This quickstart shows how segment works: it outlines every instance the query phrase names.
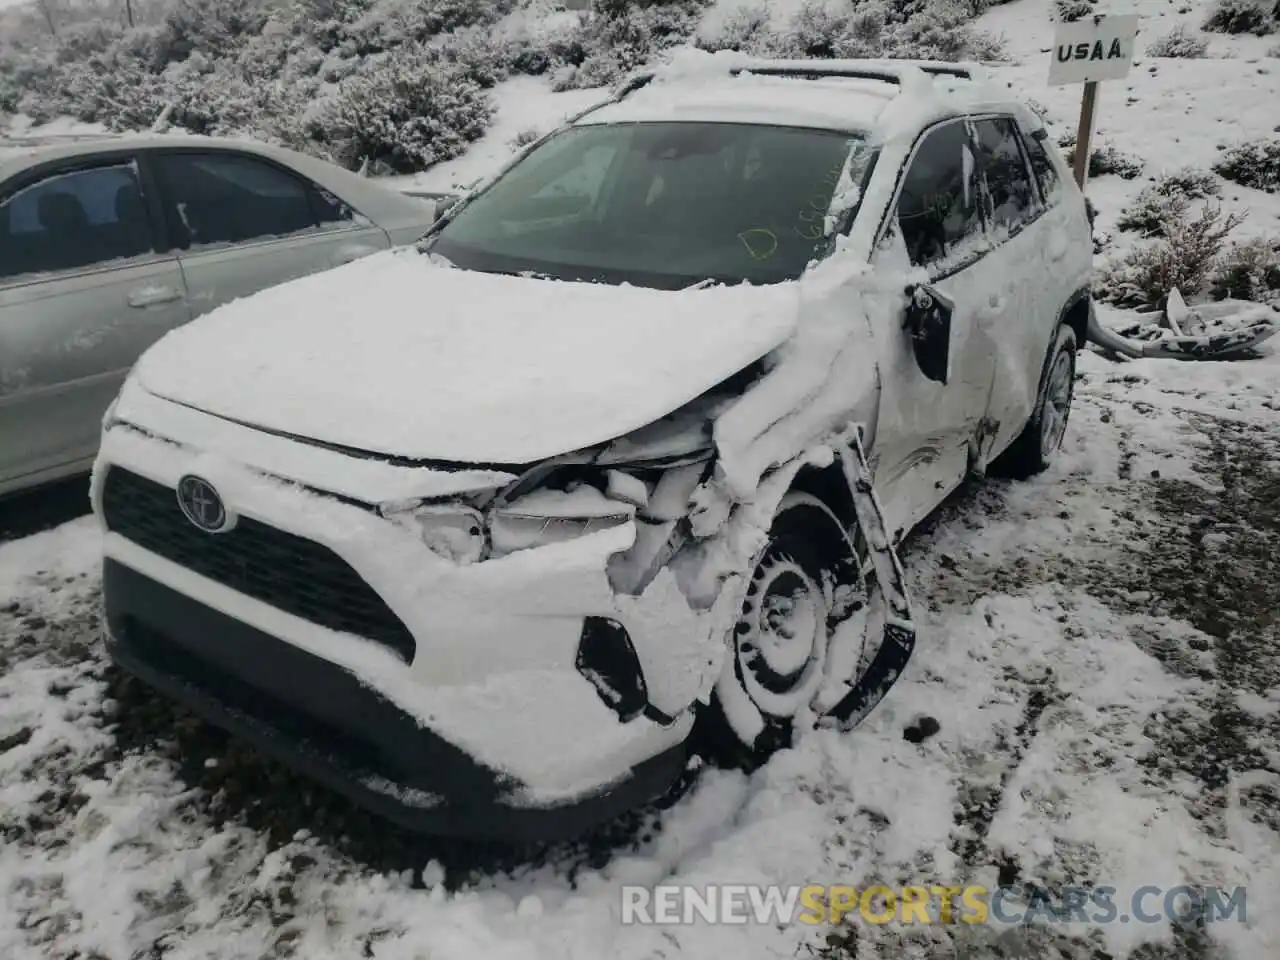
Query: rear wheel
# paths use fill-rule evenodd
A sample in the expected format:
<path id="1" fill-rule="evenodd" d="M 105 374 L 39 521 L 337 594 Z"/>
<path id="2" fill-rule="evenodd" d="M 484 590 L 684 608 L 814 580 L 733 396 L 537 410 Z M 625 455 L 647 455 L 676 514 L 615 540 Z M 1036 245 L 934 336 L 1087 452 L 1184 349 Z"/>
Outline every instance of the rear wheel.
<path id="1" fill-rule="evenodd" d="M 865 601 L 866 591 L 856 553 L 836 515 L 817 496 L 793 491 L 784 498 L 775 516 L 766 548 L 758 557 L 732 639 L 730 660 L 708 704 L 699 717 L 695 741 L 701 753 L 717 765 L 754 769 L 777 750 L 791 745 L 796 717 L 807 712 L 827 677 L 829 644 L 834 626 Z"/>
<path id="2" fill-rule="evenodd" d="M 1077 345 L 1076 334 L 1070 326 L 1061 325 L 1050 350 L 1035 409 L 1025 428 L 995 465 L 997 471 L 1020 480 L 1044 471 L 1060 449 L 1064 438 L 1073 398 Z"/>

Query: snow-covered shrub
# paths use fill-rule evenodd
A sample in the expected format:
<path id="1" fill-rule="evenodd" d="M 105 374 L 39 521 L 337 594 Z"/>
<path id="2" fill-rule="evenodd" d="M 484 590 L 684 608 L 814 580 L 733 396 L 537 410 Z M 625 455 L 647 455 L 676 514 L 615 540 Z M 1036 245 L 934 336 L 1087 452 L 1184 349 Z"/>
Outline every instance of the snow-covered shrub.
<path id="1" fill-rule="evenodd" d="M 608 0 L 594 0 L 592 15 L 581 18 L 576 28 L 560 40 L 548 55 L 552 66 L 566 65 L 572 68 L 556 80 L 555 89 L 587 88 L 611 85 L 666 50 L 683 43 L 691 36 L 709 0 L 672 0 L 666 3 L 631 4 Z"/>
<path id="2" fill-rule="evenodd" d="M 1193 217 L 1184 214 L 1165 222 L 1163 238 L 1134 247 L 1123 259 L 1108 264 L 1095 279 L 1094 292 L 1098 299 L 1127 307 L 1150 306 L 1163 307 L 1169 292 L 1176 286 L 1184 296 L 1194 296 L 1204 291 L 1208 278 L 1218 263 L 1225 239 L 1244 219 L 1236 214 L 1224 216 L 1221 208 L 1207 204 Z"/>
<path id="3" fill-rule="evenodd" d="M 1272 32 L 1276 26 L 1276 10 L 1267 0 L 1216 0 L 1203 26 L 1208 31 L 1233 34 L 1252 33 L 1260 36 Z"/>
<path id="4" fill-rule="evenodd" d="M 1247 142 L 1228 149 L 1214 166 L 1214 170 L 1222 177 L 1246 187 L 1271 192 L 1280 191 L 1280 137 Z"/>
<path id="5" fill-rule="evenodd" d="M 1121 213 L 1116 222 L 1118 229 L 1140 232 L 1144 234 L 1159 234 L 1167 220 L 1184 215 L 1194 200 L 1202 200 L 1220 195 L 1221 188 L 1215 176 L 1208 171 L 1192 168 L 1186 168 L 1162 177 L 1142 191 Z"/>
<path id="6" fill-rule="evenodd" d="M 419 45 L 401 47 L 345 83 L 311 123 L 309 133 L 322 150 L 349 169 L 359 169 L 367 163 L 374 170 L 399 173 L 417 172 L 462 153 L 470 142 L 480 139 L 492 118 L 494 108 L 487 94 L 462 64 L 448 62 L 437 52 Z"/>
<path id="7" fill-rule="evenodd" d="M 1280 236 L 1262 237 L 1231 245 L 1218 261 L 1209 282 L 1209 295 L 1217 301 L 1228 298 L 1275 303 L 1280 302 Z"/>
<path id="8" fill-rule="evenodd" d="M 531 127 L 520 130 L 517 134 L 509 143 L 514 148 L 522 148 L 540 139 L 543 135 L 542 131 L 535 127 Z"/>
<path id="9" fill-rule="evenodd" d="M 406 43 L 422 43 L 434 37 L 469 27 L 492 24 L 512 9 L 515 0 L 385 0 L 371 8 L 341 31 L 343 40 L 350 45 L 347 52 L 351 55 L 366 55 L 387 51 Z"/>
<path id="10" fill-rule="evenodd" d="M 1059 22 L 1073 22 L 1092 15 L 1095 11 L 1093 0 L 1055 0 L 1054 7 L 1056 18 Z"/>
<path id="11" fill-rule="evenodd" d="M 699 37 L 698 45 L 710 50 L 733 49 L 755 55 L 788 59 L 889 57 L 894 58 L 948 60 L 994 60 L 1003 58 L 1002 42 L 970 27 L 971 12 L 961 4 L 943 3 L 928 6 L 909 0 L 870 0 L 845 8 L 820 0 L 805 0 L 784 25 L 771 24 L 766 7 L 744 8 L 726 19 L 718 35 Z"/>
<path id="12" fill-rule="evenodd" d="M 115 23 L 100 20 L 75 23 L 61 30 L 56 38 L 55 56 L 59 62 L 66 63 L 82 60 L 92 55 L 107 51 L 121 40 L 123 30 Z"/>
<path id="13" fill-rule="evenodd" d="M 196 50 L 213 60 L 223 58 L 250 37 L 260 33 L 268 18 L 269 8 L 262 0 L 172 0 L 163 22 L 167 43 L 166 60 L 173 62 L 184 60 Z"/>
<path id="14" fill-rule="evenodd" d="M 1109 175 L 1115 175 L 1127 180 L 1137 179 L 1143 171 L 1143 162 L 1138 158 L 1125 153 L 1110 145 L 1105 145 L 1092 151 L 1089 160 L 1088 172 L 1090 177 Z M 1074 163 L 1075 147 L 1074 140 L 1066 152 L 1066 160 L 1069 166 Z"/>
<path id="15" fill-rule="evenodd" d="M 1153 41 L 1146 49 L 1147 56 L 1169 58 L 1203 58 L 1208 52 L 1208 41 L 1191 31 L 1183 24 Z"/>

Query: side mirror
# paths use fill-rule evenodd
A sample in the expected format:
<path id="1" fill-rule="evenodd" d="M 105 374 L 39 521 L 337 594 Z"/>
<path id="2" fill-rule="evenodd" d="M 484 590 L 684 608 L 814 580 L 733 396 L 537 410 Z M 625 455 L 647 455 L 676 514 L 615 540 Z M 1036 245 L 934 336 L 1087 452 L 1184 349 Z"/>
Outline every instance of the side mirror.
<path id="1" fill-rule="evenodd" d="M 906 327 L 911 339 L 917 364 L 925 378 L 945 385 L 949 378 L 951 328 L 955 304 L 935 288 L 926 284 L 907 287 Z"/>

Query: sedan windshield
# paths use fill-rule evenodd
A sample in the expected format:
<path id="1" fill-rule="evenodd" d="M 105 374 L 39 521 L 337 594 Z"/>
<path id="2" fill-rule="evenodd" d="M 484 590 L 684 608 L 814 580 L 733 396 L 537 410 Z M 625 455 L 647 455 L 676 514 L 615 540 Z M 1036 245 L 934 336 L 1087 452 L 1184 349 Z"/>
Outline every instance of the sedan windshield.
<path id="1" fill-rule="evenodd" d="M 574 127 L 550 138 L 457 212 L 456 217 L 428 239 L 423 249 L 465 269 L 676 289 L 703 281 L 774 283 L 797 278 L 825 246 L 824 222 L 847 159 L 862 141 L 857 135 L 809 129 L 726 123 L 661 122 Z"/>

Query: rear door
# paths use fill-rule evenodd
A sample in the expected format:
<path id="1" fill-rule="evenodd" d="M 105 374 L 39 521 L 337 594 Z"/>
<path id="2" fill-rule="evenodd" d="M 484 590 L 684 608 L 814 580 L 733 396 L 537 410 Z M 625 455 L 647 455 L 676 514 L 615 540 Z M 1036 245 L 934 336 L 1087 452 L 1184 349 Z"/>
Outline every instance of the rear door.
<path id="1" fill-rule="evenodd" d="M 1002 270 L 991 278 L 992 289 L 999 297 L 1001 308 L 992 321 L 995 355 L 989 416 L 994 427 L 988 438 L 992 452 L 1001 450 L 1019 434 L 1031 414 L 1038 393 L 1041 371 L 1062 309 L 1071 293 L 1072 272 L 1065 260 L 1076 240 L 1050 212 L 1049 195 L 1038 187 L 1025 141 L 1012 116 L 997 115 L 975 118 L 973 124 L 992 248 L 990 257 L 1002 265 Z"/>
<path id="2" fill-rule="evenodd" d="M 178 250 L 193 309 L 198 315 L 229 301 L 287 281 L 337 266 L 389 247 L 387 235 L 343 201 L 296 172 L 254 155 L 242 152 L 203 149 L 158 151 L 149 155 L 159 186 L 168 228 Z"/>
<path id="3" fill-rule="evenodd" d="M 163 334 L 189 319 L 182 273 L 176 257 L 166 253 L 157 229 L 158 213 L 132 154 L 117 153 L 44 167 L 22 174 L 0 188 L 0 492 L 87 466 L 97 449 L 103 414 L 138 356 Z"/>

